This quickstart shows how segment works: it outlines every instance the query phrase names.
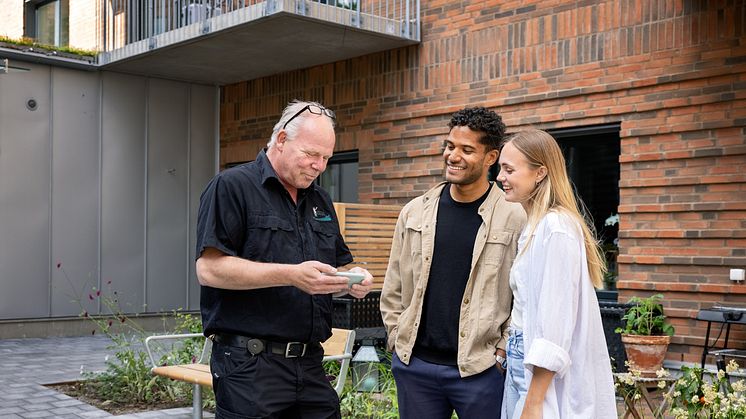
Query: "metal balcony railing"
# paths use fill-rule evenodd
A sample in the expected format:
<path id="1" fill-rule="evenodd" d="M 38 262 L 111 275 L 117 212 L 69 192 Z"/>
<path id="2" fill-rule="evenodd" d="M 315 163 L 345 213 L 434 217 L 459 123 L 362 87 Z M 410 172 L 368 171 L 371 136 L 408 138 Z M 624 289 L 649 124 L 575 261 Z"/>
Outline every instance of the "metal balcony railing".
<path id="1" fill-rule="evenodd" d="M 103 32 L 103 52 L 108 52 L 184 28 L 191 28 L 186 33 L 193 37 L 281 12 L 287 12 L 402 38 L 415 41 L 420 41 L 420 0 L 144 0 L 110 0 L 101 17 Z"/>

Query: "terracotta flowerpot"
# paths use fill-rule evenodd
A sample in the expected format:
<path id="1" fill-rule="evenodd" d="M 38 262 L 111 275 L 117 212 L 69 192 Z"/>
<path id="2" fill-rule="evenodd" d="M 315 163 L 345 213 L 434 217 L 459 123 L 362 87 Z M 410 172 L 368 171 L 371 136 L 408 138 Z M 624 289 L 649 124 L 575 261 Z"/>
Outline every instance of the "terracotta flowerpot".
<path id="1" fill-rule="evenodd" d="M 647 336 L 622 334 L 621 338 L 624 345 L 628 360 L 632 364 L 632 368 L 641 372 L 641 376 L 651 378 L 656 377 L 656 371 L 661 370 L 670 340 L 670 336 Z"/>

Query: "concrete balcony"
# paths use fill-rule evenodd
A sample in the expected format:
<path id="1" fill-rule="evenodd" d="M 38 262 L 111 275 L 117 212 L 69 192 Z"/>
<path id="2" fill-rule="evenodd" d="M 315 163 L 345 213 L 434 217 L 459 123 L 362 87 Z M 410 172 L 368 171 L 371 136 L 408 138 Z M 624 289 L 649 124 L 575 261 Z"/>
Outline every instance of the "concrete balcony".
<path id="1" fill-rule="evenodd" d="M 193 82 L 222 85 L 266 76 L 415 44 L 420 40 L 420 16 L 419 0 L 121 0 L 114 0 L 103 18 L 106 50 L 99 55 L 99 66 L 108 70 Z"/>

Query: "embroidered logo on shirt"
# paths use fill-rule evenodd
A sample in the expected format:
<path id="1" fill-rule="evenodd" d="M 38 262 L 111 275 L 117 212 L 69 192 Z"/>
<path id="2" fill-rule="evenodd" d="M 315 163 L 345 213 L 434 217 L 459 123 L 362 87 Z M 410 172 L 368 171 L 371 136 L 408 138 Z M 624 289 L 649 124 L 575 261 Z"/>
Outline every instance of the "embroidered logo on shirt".
<path id="1" fill-rule="evenodd" d="M 318 207 L 314 207 L 312 208 L 313 212 L 313 216 L 315 220 L 320 221 L 330 221 L 332 220 L 330 215 L 326 213 L 323 209 L 319 209 Z"/>

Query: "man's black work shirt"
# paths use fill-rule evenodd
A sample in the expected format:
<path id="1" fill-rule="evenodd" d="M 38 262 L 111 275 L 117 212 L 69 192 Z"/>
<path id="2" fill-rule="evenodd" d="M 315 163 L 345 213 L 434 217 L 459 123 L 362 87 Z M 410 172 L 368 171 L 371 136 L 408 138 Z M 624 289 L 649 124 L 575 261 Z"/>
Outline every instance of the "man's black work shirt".
<path id="1" fill-rule="evenodd" d="M 261 151 L 255 161 L 223 171 L 213 178 L 201 195 L 197 226 L 197 252 L 198 258 L 207 247 L 212 247 L 228 255 L 236 256 L 257 262 L 292 264 L 315 260 L 337 267 L 351 263 L 352 256 L 340 233 L 338 222 L 330 197 L 324 190 L 315 185 L 297 192 L 297 206 L 280 181 L 265 153 Z M 310 295 L 295 287 L 287 286 L 248 290 L 230 290 L 201 286 L 201 310 L 205 335 L 221 332 L 280 341 L 321 342 L 331 336 L 331 295 Z"/>

